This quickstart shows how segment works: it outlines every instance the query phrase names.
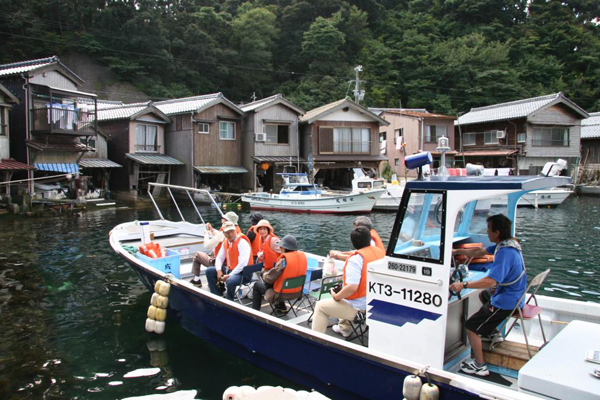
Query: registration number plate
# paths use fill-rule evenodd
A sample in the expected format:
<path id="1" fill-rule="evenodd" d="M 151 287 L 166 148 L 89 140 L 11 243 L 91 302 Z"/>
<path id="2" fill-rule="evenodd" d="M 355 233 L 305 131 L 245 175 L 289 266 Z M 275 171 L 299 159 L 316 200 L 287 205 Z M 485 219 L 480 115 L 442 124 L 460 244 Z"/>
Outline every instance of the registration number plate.
<path id="1" fill-rule="evenodd" d="M 407 264 L 393 262 L 389 262 L 388 265 L 388 269 L 394 271 L 404 272 L 409 273 L 416 274 L 416 266 Z"/>

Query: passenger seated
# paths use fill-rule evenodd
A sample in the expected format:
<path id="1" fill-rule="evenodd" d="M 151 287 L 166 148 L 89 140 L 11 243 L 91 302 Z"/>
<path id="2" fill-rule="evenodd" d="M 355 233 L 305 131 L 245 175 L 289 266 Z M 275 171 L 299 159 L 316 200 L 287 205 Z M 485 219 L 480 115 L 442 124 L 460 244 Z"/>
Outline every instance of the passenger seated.
<path id="1" fill-rule="evenodd" d="M 266 270 L 262 273 L 262 277 L 263 281 L 255 282 L 253 289 L 253 309 L 260 310 L 263 297 L 271 304 L 277 304 L 276 310 L 285 311 L 285 305 L 282 300 L 293 300 L 301 297 L 303 293 L 301 288 L 290 293 L 282 292 L 281 288 L 286 279 L 294 278 L 306 275 L 307 267 L 307 259 L 305 253 L 297 250 L 297 242 L 294 236 L 290 235 L 286 235 L 277 244 L 281 250 L 281 254 L 273 268 Z"/>
<path id="2" fill-rule="evenodd" d="M 353 228 L 358 228 L 356 227 L 362 226 L 366 227 L 370 232 L 371 238 L 370 245 L 379 248 L 385 252 L 385 248 L 383 243 L 379 235 L 376 231 L 372 226 L 372 222 L 368 217 L 364 216 L 359 216 L 354 220 L 353 224 Z M 353 251 L 343 251 L 331 250 L 329 253 L 330 257 L 340 260 L 344 261 L 354 253 Z"/>
<path id="3" fill-rule="evenodd" d="M 264 219 L 257 223 L 256 228 L 257 231 L 260 236 L 261 245 L 258 253 L 257 262 L 260 263 L 262 262 L 265 270 L 269 270 L 275 265 L 281 254 L 280 248 L 277 244 L 280 238 L 274 235 L 274 230 L 270 223 Z"/>
<path id="4" fill-rule="evenodd" d="M 332 289 L 330 293 L 333 298 L 321 300 L 316 304 L 314 318 L 312 324 L 312 329 L 325 334 L 329 317 L 339 318 L 339 323 L 331 328 L 336 332 L 347 338 L 352 332 L 350 321 L 354 319 L 359 311 L 366 311 L 367 275 L 367 264 L 376 260 L 381 259 L 385 256 L 385 252 L 379 248 L 370 245 L 371 235 L 367 227 L 361 226 L 352 230 L 350 236 L 353 247 L 357 250 L 346 260 L 343 270 L 343 287 L 337 292 Z"/>

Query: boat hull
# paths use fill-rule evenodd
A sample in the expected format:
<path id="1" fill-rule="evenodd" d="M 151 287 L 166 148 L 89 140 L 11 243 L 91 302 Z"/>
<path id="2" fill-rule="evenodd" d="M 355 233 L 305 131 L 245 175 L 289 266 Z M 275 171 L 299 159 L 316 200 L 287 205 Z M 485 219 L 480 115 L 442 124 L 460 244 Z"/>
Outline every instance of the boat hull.
<path id="1" fill-rule="evenodd" d="M 551 206 L 558 206 L 568 198 L 573 192 L 573 191 L 565 189 L 550 189 L 548 190 L 539 190 L 524 194 L 517 204 L 520 207 L 526 206 L 530 207 Z M 506 197 L 492 202 L 495 205 L 506 205 Z"/>

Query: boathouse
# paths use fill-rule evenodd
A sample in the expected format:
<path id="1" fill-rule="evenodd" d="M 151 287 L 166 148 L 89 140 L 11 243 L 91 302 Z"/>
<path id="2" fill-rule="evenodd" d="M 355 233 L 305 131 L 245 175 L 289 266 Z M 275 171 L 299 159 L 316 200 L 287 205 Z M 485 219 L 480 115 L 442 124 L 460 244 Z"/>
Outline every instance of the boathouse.
<path id="1" fill-rule="evenodd" d="M 590 184 L 597 186 L 600 184 L 600 112 L 589 113 L 589 118 L 585 119 L 581 122 L 581 149 L 580 172 L 575 183 Z"/>
<path id="2" fill-rule="evenodd" d="M 304 114 L 304 110 L 290 102 L 280 94 L 272 96 L 239 106 L 246 114 L 242 123 L 243 166 L 250 172 L 244 175 L 243 187 L 254 190 L 279 192 L 282 186 L 281 178 L 275 174 L 283 171 L 283 165 L 295 164 L 299 171 L 306 161 L 300 154 L 298 122 L 300 116 Z"/>

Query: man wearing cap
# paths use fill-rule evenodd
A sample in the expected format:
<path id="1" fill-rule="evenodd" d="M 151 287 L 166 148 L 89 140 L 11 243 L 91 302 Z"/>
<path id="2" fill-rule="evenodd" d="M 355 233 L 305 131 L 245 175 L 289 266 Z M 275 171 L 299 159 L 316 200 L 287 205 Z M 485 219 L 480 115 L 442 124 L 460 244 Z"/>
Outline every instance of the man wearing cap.
<path id="1" fill-rule="evenodd" d="M 250 241 L 252 250 L 252 254 L 255 259 L 256 260 L 262 244 L 261 237 L 258 233 L 256 226 L 264 217 L 262 213 L 258 212 L 252 212 L 250 216 L 251 225 L 249 229 L 247 230 L 246 235 Z"/>
<path id="2" fill-rule="evenodd" d="M 263 296 L 265 300 L 272 304 L 278 303 L 276 309 L 281 311 L 285 311 L 285 305 L 281 302 L 284 300 L 291 300 L 299 298 L 302 294 L 303 288 L 291 289 L 282 289 L 283 283 L 286 279 L 294 278 L 306 275 L 307 267 L 307 259 L 305 253 L 297 250 L 297 242 L 294 236 L 290 235 L 286 235 L 277 244 L 281 250 L 281 254 L 274 267 L 262 273 L 263 282 L 255 282 L 253 289 L 253 309 L 260 310 Z"/>
<path id="3" fill-rule="evenodd" d="M 235 224 L 229 221 L 222 225 L 222 228 L 225 238 L 215 260 L 215 267 L 209 267 L 206 271 L 206 276 L 210 290 L 214 294 L 221 295 L 222 291 L 217 286 L 217 281 L 223 282 L 227 289 L 227 299 L 232 300 L 235 293 L 235 289 L 240 283 L 242 279 L 242 271 L 251 261 L 251 250 L 248 238 L 244 235 L 237 232 Z"/>

